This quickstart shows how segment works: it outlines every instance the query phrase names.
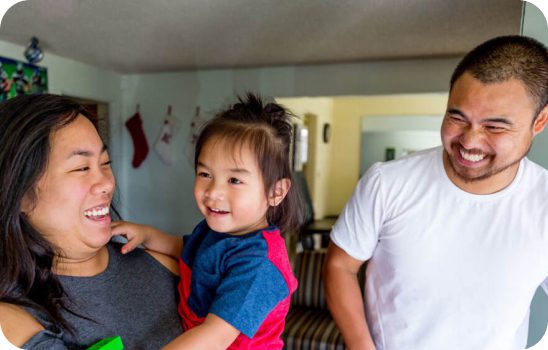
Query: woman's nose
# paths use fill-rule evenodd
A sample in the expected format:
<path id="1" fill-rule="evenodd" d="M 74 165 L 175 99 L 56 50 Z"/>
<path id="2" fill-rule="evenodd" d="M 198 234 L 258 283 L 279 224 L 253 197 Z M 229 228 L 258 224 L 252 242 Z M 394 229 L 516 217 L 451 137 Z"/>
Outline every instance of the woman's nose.
<path id="1" fill-rule="evenodd" d="M 110 169 L 106 170 L 101 171 L 94 185 L 94 192 L 99 193 L 106 194 L 110 194 L 114 191 L 115 183 L 114 175 Z"/>

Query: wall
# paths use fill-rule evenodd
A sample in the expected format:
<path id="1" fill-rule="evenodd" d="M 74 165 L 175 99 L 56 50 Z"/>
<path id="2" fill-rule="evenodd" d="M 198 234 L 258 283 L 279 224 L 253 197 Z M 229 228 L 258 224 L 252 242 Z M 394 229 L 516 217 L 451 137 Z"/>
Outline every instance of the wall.
<path id="1" fill-rule="evenodd" d="M 218 109 L 234 101 L 234 95 L 249 90 L 259 92 L 265 96 L 287 97 L 353 95 L 413 92 L 445 91 L 450 73 L 457 62 L 456 58 L 422 60 L 381 61 L 362 63 L 305 66 L 295 66 L 232 70 L 228 69 L 123 76 L 46 52 L 45 59 L 39 64 L 48 68 L 49 91 L 108 103 L 111 126 L 111 137 L 109 148 L 118 182 L 119 208 L 124 218 L 152 224 L 171 232 L 188 232 L 200 217 L 194 203 L 192 193 L 193 169 L 183 156 L 189 131 L 189 122 L 194 113 L 196 106 L 200 106 L 205 116 L 210 116 Z M 153 150 L 153 143 L 158 135 L 168 103 L 172 105 L 174 114 L 179 116 L 183 123 L 178 135 L 174 140 L 174 152 L 182 155 L 173 167 L 169 167 L 160 162 Z M 149 156 L 139 169 L 132 168 L 133 144 L 124 123 L 135 111 L 137 102 L 141 107 L 145 132 L 150 148 Z M 24 47 L 0 41 L 0 54 L 10 58 L 21 59 Z M 315 171 L 319 179 L 315 197 L 327 199 L 333 195 L 326 193 L 323 180 Z M 326 148 L 315 157 L 316 163 L 326 168 L 326 159 L 331 159 Z M 330 119 L 320 113 L 317 122 L 320 126 Z M 322 217 L 328 211 L 320 204 L 317 210 Z M 318 132 L 314 137 L 322 137 Z"/>
<path id="2" fill-rule="evenodd" d="M 361 125 L 361 118 L 365 116 L 402 116 L 406 115 L 425 116 L 431 115 L 442 116 L 445 111 L 447 99 L 447 93 L 434 93 L 432 94 L 411 94 L 376 96 L 354 97 L 339 97 L 335 99 L 333 106 L 334 124 L 333 122 L 332 154 L 329 178 L 327 213 L 331 215 L 338 215 L 351 195 L 359 178 Z M 439 91 L 448 90 L 446 86 Z"/>
<path id="3" fill-rule="evenodd" d="M 173 144 L 176 153 L 181 156 L 173 166 L 169 167 L 161 163 L 152 150 L 139 169 L 133 169 L 130 164 L 133 148 L 128 131 L 122 132 L 122 146 L 125 158 L 123 177 L 119 179 L 125 205 L 123 213 L 127 219 L 155 225 L 171 233 L 188 233 L 201 217 L 194 204 L 192 192 L 193 174 L 192 166 L 183 157 L 186 139 L 190 130 L 189 123 L 196 106 L 200 106 L 205 116 L 210 116 L 216 111 L 234 101 L 235 94 L 250 90 L 258 92 L 265 96 L 288 97 L 312 97 L 317 96 L 390 94 L 444 91 L 457 59 L 444 59 L 392 61 L 349 64 L 263 68 L 252 69 L 191 71 L 157 74 L 132 75 L 123 77 L 124 103 L 122 113 L 125 119 L 135 112 L 136 104 L 139 103 L 144 121 L 144 131 L 151 147 L 157 136 L 168 104 L 173 105 L 173 112 L 184 122 Z M 356 160 L 359 145 L 359 118 L 363 111 L 356 107 L 354 147 Z M 358 174 L 357 159 L 352 182 L 343 184 L 349 188 L 353 187 Z M 333 142 L 337 136 L 333 126 Z M 333 199 L 332 194 L 328 193 L 324 197 Z M 342 195 L 347 196 L 350 190 L 345 190 Z M 377 107 L 374 112 L 385 108 Z M 349 118 L 342 114 L 343 120 Z M 339 150 L 332 146 L 332 151 Z"/>
<path id="4" fill-rule="evenodd" d="M 547 327 L 548 319 L 548 297 L 539 287 L 532 302 L 531 310 L 528 347 L 537 343 L 540 338 L 544 335 Z M 548 32 L 547 19 L 538 8 L 526 1 L 524 7 L 524 12 L 522 20 L 522 34 L 533 37 L 548 46 Z M 546 130 L 534 139 L 533 146 L 529 154 L 529 158 L 548 169 L 548 130 Z"/>
<path id="5" fill-rule="evenodd" d="M 367 116 L 362 118 L 360 158 L 360 177 L 376 162 L 387 160 L 387 148 L 391 148 L 394 153 L 391 159 L 396 159 L 413 152 L 441 145 L 440 129 L 443 117 L 441 114 L 434 116 Z"/>
<path id="6" fill-rule="evenodd" d="M 48 67 L 49 87 L 51 92 L 65 94 L 109 103 L 111 126 L 110 152 L 113 159 L 122 201 L 122 213 L 126 218 L 156 225 L 165 230 L 181 233 L 189 231 L 200 217 L 192 198 L 193 167 L 183 158 L 190 121 L 196 106 L 200 106 L 207 116 L 233 100 L 235 93 L 251 90 L 270 96 L 286 97 L 423 93 L 446 91 L 450 75 L 458 59 L 433 59 L 359 63 L 318 66 L 296 66 L 253 69 L 200 71 L 159 74 L 122 76 L 46 52 L 46 57 L 40 65 Z M 329 200 L 321 211 L 326 214 L 338 214 L 355 185 L 359 172 L 359 119 L 366 115 L 435 114 L 444 113 L 445 94 L 433 97 L 434 102 L 412 102 L 403 95 L 403 101 L 398 102 L 385 96 L 373 96 L 366 100 L 349 97 L 340 98 L 332 104 L 333 137 L 325 157 L 316 159 L 316 164 L 330 165 L 332 182 L 327 185 L 327 193 L 320 196 Z M 168 104 L 173 105 L 173 112 L 184 122 L 174 142 L 174 150 L 180 157 L 172 168 L 162 164 L 151 149 L 158 133 Z M 141 105 L 145 131 L 151 150 L 148 157 L 140 168 L 134 170 L 130 164 L 133 150 L 130 136 L 123 123 L 135 110 L 137 102 Z M 541 13 L 528 2 L 525 7 L 523 33 L 548 43 L 548 32 Z M 536 138 L 529 157 L 548 168 L 548 131 Z M 23 47 L 0 41 L 0 55 L 16 59 L 22 59 Z M 533 318 L 546 309 L 547 301 L 536 298 L 533 303 L 532 330 L 547 323 Z"/>
<path id="7" fill-rule="evenodd" d="M 338 215 L 349 198 L 360 176 L 360 158 L 362 118 L 368 116 L 379 116 L 385 120 L 395 115 L 400 116 L 443 116 L 445 109 L 447 97 L 447 93 L 432 93 L 430 94 L 405 94 L 369 96 L 302 98 L 283 98 L 277 99 L 300 116 L 313 115 L 318 120 L 318 124 L 330 123 L 332 128 L 332 137 L 329 143 L 323 143 L 321 128 L 311 139 L 311 158 L 306 170 L 313 168 L 313 176 L 306 176 L 311 192 L 316 218 Z M 398 122 L 400 126 L 408 125 L 406 117 L 402 117 Z"/>
<path id="8" fill-rule="evenodd" d="M 538 8 L 526 1 L 524 11 L 522 29 L 522 33 L 525 35 L 530 36 L 540 41 L 544 44 L 548 46 L 548 32 L 547 19 Z M 545 130 L 544 132 L 536 137 L 532 148 L 529 155 L 531 159 L 548 168 L 548 143 L 548 130 Z"/>
<path id="9" fill-rule="evenodd" d="M 322 218 L 326 215 L 327 189 L 329 186 L 328 179 L 328 172 L 324 170 L 330 167 L 329 161 L 331 158 L 331 147 L 323 141 L 323 126 L 326 124 L 333 124 L 332 107 L 333 109 L 333 98 L 319 98 L 278 98 L 277 101 L 287 107 L 295 114 L 303 119 L 304 123 L 309 129 L 309 150 L 308 161 L 305 165 L 303 170 L 305 174 L 310 194 L 313 200 L 315 218 Z"/>
<path id="10" fill-rule="evenodd" d="M 63 94 L 105 102 L 114 102 L 119 103 L 121 95 L 120 84 L 122 76 L 116 73 L 101 69 L 76 61 L 46 52 L 43 60 L 37 64 L 40 66 L 47 67 L 48 71 L 49 89 L 51 93 Z M 0 53 L 2 56 L 22 61 L 26 61 L 23 56 L 24 47 L 3 41 L 0 41 Z"/>
<path id="11" fill-rule="evenodd" d="M 109 107 L 109 113 L 111 124 L 111 139 L 109 143 L 109 149 L 113 162 L 115 171 L 121 170 L 119 166 L 123 161 L 121 157 L 121 145 L 119 141 L 121 134 L 121 116 L 120 112 L 122 95 L 121 90 L 121 86 L 122 76 L 118 74 L 46 52 L 43 60 L 37 64 L 40 66 L 47 67 L 48 73 L 49 92 L 59 94 L 65 94 L 70 96 L 88 99 L 108 103 Z M 0 55 L 17 60 L 24 61 L 23 55 L 24 47 L 6 42 L 0 40 Z"/>

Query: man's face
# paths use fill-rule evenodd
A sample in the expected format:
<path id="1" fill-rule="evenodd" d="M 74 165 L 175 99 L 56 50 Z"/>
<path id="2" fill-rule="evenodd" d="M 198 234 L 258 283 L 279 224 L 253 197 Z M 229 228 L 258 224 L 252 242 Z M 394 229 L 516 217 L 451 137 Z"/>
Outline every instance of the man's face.
<path id="1" fill-rule="evenodd" d="M 441 133 L 444 150 L 444 166 L 448 176 L 459 188 L 472 193 L 485 194 L 497 192 L 511 183 L 519 167 L 519 162 L 528 152 L 534 136 L 542 130 L 546 122 L 547 107 L 533 124 L 535 104 L 520 80 L 514 79 L 499 83 L 484 84 L 468 73 L 464 73 L 454 84 L 449 97 L 447 109 L 442 125 Z"/>

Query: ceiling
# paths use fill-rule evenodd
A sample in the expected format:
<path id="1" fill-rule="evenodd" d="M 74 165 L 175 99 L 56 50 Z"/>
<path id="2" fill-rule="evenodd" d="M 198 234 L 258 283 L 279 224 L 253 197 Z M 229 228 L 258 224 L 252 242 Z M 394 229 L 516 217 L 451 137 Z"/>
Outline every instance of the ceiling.
<path id="1" fill-rule="evenodd" d="M 0 30 L 0 40 L 25 46 L 33 34 L 39 38 L 46 55 L 52 53 L 124 74 L 174 71 L 178 70 L 356 62 L 370 60 L 460 56 L 484 40 L 498 35 L 519 33 L 523 2 L 519 0 L 27 0 L 12 6 L 2 20 Z"/>

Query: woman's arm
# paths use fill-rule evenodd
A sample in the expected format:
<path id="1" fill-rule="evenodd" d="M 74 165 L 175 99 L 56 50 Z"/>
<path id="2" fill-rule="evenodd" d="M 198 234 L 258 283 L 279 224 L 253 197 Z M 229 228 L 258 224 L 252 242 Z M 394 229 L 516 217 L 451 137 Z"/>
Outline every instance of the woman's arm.
<path id="1" fill-rule="evenodd" d="M 12 304 L 4 303 L 0 303 L 0 323 L 1 329 L 6 339 L 12 344 L 18 347 L 22 347 L 27 342 L 34 336 L 45 328 L 29 313 L 20 307 Z"/>
<path id="2" fill-rule="evenodd" d="M 200 325 L 186 331 L 163 348 L 163 350 L 196 349 L 218 349 L 223 350 L 229 347 L 234 341 L 240 333 L 238 330 L 221 318 L 213 314 L 208 314 L 204 322 Z"/>
<path id="3" fill-rule="evenodd" d="M 126 237 L 129 241 L 122 248 L 122 253 L 125 254 L 131 251 L 141 244 L 150 250 L 171 256 L 171 257 L 178 258 L 182 250 L 183 244 L 182 238 L 170 235 L 162 231 L 151 226 L 138 224 L 125 221 L 116 221 L 111 224 L 111 229 L 112 235 L 121 235 Z"/>
<path id="4" fill-rule="evenodd" d="M 178 260 L 171 256 L 170 256 L 151 250 L 144 249 L 146 250 L 144 251 L 150 255 L 161 264 L 175 275 L 180 277 L 180 273 L 178 265 Z"/>

